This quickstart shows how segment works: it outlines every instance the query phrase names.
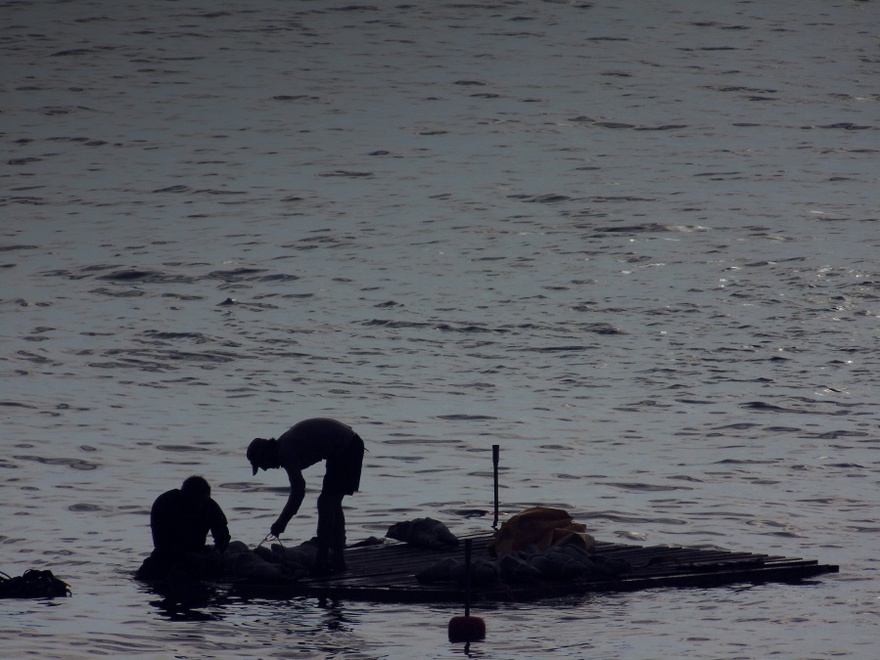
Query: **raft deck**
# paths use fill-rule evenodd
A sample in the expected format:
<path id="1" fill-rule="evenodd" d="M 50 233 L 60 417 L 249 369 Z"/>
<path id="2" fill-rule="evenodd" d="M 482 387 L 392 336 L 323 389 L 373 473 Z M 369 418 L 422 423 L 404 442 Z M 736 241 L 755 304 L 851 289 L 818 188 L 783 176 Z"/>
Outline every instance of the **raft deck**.
<path id="1" fill-rule="evenodd" d="M 552 581 L 472 587 L 471 602 L 525 601 L 596 592 L 629 591 L 662 587 L 711 587 L 735 583 L 796 582 L 826 573 L 838 573 L 839 567 L 810 560 L 744 552 L 732 552 L 723 550 L 660 546 L 647 547 L 597 541 L 594 553 L 629 562 L 633 570 L 612 579 L 578 579 L 566 582 Z M 340 575 L 308 578 L 282 584 L 260 584 L 234 581 L 229 584 L 231 592 L 243 597 L 281 598 L 312 597 L 391 603 L 417 603 L 464 602 L 465 592 L 463 585 L 448 582 L 427 584 L 418 583 L 414 575 L 446 557 L 464 558 L 464 544 L 451 550 L 434 550 L 387 541 L 383 544 L 350 548 L 346 553 L 348 570 Z M 474 559 L 489 558 L 488 547 L 493 535 L 471 535 Z"/>

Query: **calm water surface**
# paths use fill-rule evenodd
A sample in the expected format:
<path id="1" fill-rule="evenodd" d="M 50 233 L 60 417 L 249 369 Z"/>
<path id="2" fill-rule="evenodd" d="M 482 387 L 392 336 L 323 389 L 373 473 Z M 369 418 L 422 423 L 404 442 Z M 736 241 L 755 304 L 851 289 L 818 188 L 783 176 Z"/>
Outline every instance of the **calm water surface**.
<path id="1" fill-rule="evenodd" d="M 874 658 L 880 629 L 877 569 L 880 425 L 877 403 L 880 302 L 878 14 L 876 3 L 846 0 L 613 2 L 124 2 L 3 2 L 1 250 L 3 456 L 0 460 L 0 571 L 49 568 L 74 587 L 70 600 L 0 602 L 0 657 L 86 657 L 619 658 Z M 752 550 L 841 564 L 841 573 L 805 584 L 652 591 L 480 608 L 489 636 L 468 649 L 447 642 L 446 625 L 459 608 L 213 598 L 177 613 L 129 576 L 150 549 L 148 514 L 153 498 L 195 472 L 208 477 L 238 539 L 256 545 L 284 502 L 283 474 L 252 476 L 243 454 L 248 441 L 319 414 L 351 423 L 369 443 L 362 492 L 349 500 L 349 538 L 381 537 L 391 523 L 429 514 L 460 534 L 491 527 L 491 444 L 501 444 L 502 514 L 537 504 L 565 507 L 600 539 Z M 288 529 L 291 542 L 313 534 L 316 470 L 303 513 Z"/>

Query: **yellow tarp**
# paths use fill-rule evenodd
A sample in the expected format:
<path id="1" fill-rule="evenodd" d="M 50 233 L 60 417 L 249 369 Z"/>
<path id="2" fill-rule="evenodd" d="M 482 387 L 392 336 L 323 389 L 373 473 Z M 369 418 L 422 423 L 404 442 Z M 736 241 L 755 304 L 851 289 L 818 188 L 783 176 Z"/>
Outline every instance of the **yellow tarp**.
<path id="1" fill-rule="evenodd" d="M 513 516 L 502 524 L 489 548 L 490 552 L 499 558 L 535 543 L 540 551 L 545 551 L 552 546 L 573 543 L 589 551 L 594 547 L 594 538 L 586 533 L 585 525 L 573 522 L 571 517 L 565 510 L 545 507 L 532 507 Z"/>

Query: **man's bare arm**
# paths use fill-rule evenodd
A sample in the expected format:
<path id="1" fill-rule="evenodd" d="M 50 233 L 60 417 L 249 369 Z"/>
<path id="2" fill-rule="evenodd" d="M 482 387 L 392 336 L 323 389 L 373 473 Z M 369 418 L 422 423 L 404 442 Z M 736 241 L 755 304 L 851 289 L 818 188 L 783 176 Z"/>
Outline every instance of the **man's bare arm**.
<path id="1" fill-rule="evenodd" d="M 278 536 L 283 533 L 292 517 L 297 513 L 301 505 L 305 495 L 305 482 L 301 472 L 297 470 L 288 470 L 288 474 L 290 483 L 290 491 L 287 503 L 276 521 L 272 526 L 271 531 L 273 535 Z"/>

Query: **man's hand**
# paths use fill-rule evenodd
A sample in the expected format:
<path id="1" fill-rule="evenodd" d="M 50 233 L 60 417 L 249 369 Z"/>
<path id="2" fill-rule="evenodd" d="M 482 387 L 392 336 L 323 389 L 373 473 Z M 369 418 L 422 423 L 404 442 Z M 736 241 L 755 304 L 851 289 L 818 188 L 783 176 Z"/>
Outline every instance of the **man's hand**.
<path id="1" fill-rule="evenodd" d="M 271 535 L 277 538 L 285 531 L 286 527 L 286 523 L 280 521 L 277 521 L 271 526 L 270 531 Z"/>

